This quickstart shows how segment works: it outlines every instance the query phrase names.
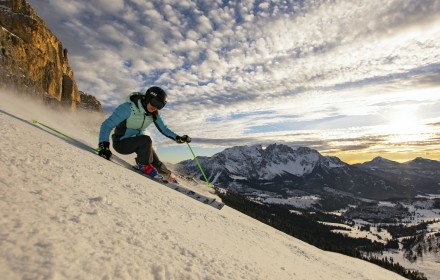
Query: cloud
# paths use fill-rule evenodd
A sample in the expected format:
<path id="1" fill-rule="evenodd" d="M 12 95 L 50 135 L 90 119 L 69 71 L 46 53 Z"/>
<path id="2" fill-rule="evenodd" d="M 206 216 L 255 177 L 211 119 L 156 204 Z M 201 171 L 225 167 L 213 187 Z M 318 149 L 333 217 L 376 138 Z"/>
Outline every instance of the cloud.
<path id="1" fill-rule="evenodd" d="M 331 129 L 340 129 L 339 138 L 354 128 L 367 132 L 382 120 L 381 112 L 388 110 L 397 102 L 415 102 L 426 109 L 426 122 L 435 123 L 435 106 L 427 107 L 427 103 L 439 104 L 439 97 L 431 93 L 439 87 L 440 61 L 440 6 L 436 0 L 396 0 L 355 2 L 346 0 L 330 1 L 246 1 L 242 2 L 206 1 L 143 1 L 139 0 L 89 1 L 50 0 L 50 6 L 42 0 L 29 0 L 31 4 L 69 50 L 69 59 L 80 89 L 98 97 L 108 112 L 123 101 L 129 92 L 143 90 L 153 84 L 161 86 L 169 91 L 171 101 L 162 113 L 171 127 L 176 130 L 184 128 L 198 139 L 214 139 L 203 143 L 229 143 L 215 140 L 228 137 L 235 143 L 261 138 L 259 131 L 265 131 L 271 140 L 277 137 L 293 140 L 279 131 L 311 130 L 310 139 L 294 139 L 306 143 L 322 143 L 311 134 L 333 139 Z M 347 144 L 346 150 L 364 148 L 363 144 Z M 421 89 L 424 94 L 416 94 Z"/>

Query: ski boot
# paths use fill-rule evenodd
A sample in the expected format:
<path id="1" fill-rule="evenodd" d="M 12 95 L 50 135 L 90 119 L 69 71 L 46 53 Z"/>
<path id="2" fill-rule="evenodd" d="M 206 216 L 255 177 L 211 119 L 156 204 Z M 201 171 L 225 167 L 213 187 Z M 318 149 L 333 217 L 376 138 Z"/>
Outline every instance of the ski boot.
<path id="1" fill-rule="evenodd" d="M 158 173 L 157 169 L 151 164 L 148 164 L 146 165 L 138 163 L 137 168 L 141 171 L 154 179 L 160 179 L 161 177 Z"/>

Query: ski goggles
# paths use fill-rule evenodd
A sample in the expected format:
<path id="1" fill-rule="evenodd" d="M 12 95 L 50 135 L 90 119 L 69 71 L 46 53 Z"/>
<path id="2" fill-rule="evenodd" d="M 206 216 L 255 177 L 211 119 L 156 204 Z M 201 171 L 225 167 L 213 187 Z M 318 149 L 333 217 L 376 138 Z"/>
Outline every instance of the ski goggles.
<path id="1" fill-rule="evenodd" d="M 150 100 L 150 104 L 157 109 L 160 110 L 165 106 L 165 103 L 161 102 L 163 101 L 158 100 L 155 98 L 154 98 Z"/>

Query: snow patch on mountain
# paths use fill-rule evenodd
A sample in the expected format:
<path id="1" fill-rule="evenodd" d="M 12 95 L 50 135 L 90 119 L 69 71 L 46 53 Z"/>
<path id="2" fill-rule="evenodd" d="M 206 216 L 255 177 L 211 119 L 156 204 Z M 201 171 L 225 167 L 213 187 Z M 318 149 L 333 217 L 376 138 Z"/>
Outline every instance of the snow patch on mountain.
<path id="1" fill-rule="evenodd" d="M 338 158 L 333 156 L 324 156 L 326 157 L 321 157 L 321 163 L 320 161 L 321 166 L 325 167 L 329 169 L 338 168 L 342 168 L 347 166 L 347 164 L 343 162 Z"/>
<path id="2" fill-rule="evenodd" d="M 313 205 L 317 204 L 320 200 L 320 196 L 311 195 L 309 196 L 298 196 L 292 197 L 286 198 L 288 199 L 282 198 L 270 197 L 263 200 L 264 203 L 272 204 L 289 205 L 294 206 L 297 208 L 304 209 L 308 209 L 313 208 Z"/>
<path id="3" fill-rule="evenodd" d="M 230 178 L 234 180 L 246 180 L 247 178 L 242 176 L 232 175 L 230 175 Z"/>

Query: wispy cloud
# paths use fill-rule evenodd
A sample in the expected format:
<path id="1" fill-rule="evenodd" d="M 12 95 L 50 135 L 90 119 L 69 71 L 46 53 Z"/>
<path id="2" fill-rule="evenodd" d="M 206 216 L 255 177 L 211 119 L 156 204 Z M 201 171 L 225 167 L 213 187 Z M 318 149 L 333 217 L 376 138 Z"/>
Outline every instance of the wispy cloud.
<path id="1" fill-rule="evenodd" d="M 385 145 L 384 132 L 377 132 L 386 112 L 395 110 L 398 103 L 416 103 L 431 111 L 424 111 L 422 121 L 433 123 L 440 121 L 436 115 L 440 106 L 440 98 L 437 94 L 440 84 L 440 0 L 376 0 L 356 2 L 347 0 L 323 1 L 184 1 L 101 0 L 97 1 L 28 0 L 69 50 L 69 57 L 80 89 L 98 97 L 108 111 L 116 107 L 130 91 L 143 90 L 153 84 L 165 87 L 170 93 L 170 103 L 163 112 L 169 126 L 180 133 L 188 133 L 206 145 L 219 146 L 270 141 L 291 141 L 318 146 L 325 151 L 366 151 L 374 145 Z M 362 142 L 363 137 L 377 137 L 376 144 Z M 349 134 L 353 143 L 337 142 Z"/>

